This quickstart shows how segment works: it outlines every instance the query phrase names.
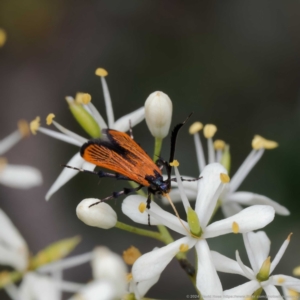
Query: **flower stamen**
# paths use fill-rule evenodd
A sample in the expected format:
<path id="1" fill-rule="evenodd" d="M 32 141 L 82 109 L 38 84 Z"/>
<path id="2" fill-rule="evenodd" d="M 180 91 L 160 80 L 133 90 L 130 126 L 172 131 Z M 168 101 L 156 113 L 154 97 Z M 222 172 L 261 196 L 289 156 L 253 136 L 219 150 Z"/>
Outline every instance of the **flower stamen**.
<path id="1" fill-rule="evenodd" d="M 192 136 L 193 135 L 202 130 L 203 126 L 204 125 L 200 122 L 196 122 L 192 124 L 189 128 L 189 132 Z"/>
<path id="2" fill-rule="evenodd" d="M 37 135 L 36 134 L 40 126 L 40 118 L 38 115 L 34 120 L 30 122 L 30 129 L 33 135 Z"/>
<path id="3" fill-rule="evenodd" d="M 56 116 L 52 113 L 48 114 L 48 116 L 46 118 L 46 123 L 47 125 L 51 125 L 53 121 L 53 120 L 55 117 Z"/>

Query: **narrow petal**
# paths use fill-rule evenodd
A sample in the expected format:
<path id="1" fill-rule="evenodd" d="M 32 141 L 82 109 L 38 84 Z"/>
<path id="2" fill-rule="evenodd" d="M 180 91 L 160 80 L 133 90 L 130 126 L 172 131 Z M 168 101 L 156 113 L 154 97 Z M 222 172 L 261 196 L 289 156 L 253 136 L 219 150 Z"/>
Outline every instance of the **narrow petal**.
<path id="1" fill-rule="evenodd" d="M 235 298 L 240 298 L 244 299 L 248 296 L 249 298 L 258 288 L 259 290 L 260 286 L 257 280 L 254 280 L 247 282 L 234 288 L 226 290 L 223 292 L 223 296 L 231 296 Z"/>
<path id="2" fill-rule="evenodd" d="M 44 134 L 59 140 L 61 140 L 68 143 L 81 147 L 83 143 L 78 141 L 78 140 L 74 138 L 61 133 L 56 131 L 41 127 L 39 127 L 38 131 Z M 86 139 L 85 141 L 87 141 Z"/>
<path id="3" fill-rule="evenodd" d="M 222 296 L 222 286 L 214 265 L 212 256 L 208 245 L 206 240 L 200 240 L 196 243 L 195 247 L 197 255 L 197 270 L 196 285 L 204 299 L 213 299 L 218 298 Z"/>
<path id="4" fill-rule="evenodd" d="M 18 287 L 14 284 L 8 284 L 3 287 L 3 288 L 8 295 L 12 300 L 20 300 L 19 295 L 19 291 Z"/>
<path id="5" fill-rule="evenodd" d="M 189 248 L 193 247 L 197 240 L 188 237 L 184 237 L 180 239 L 165 246 L 161 248 L 147 253 L 138 258 L 134 264 L 132 270 L 133 277 L 136 282 L 140 282 L 151 279 L 155 277 L 160 275 L 161 273 L 173 258 L 180 250 L 180 245 L 185 244 L 189 246 Z"/>
<path id="6" fill-rule="evenodd" d="M 289 276 L 283 275 L 279 274 L 281 275 L 274 275 L 270 277 L 272 284 L 284 287 L 289 288 L 298 292 L 300 292 L 300 280 L 297 278 L 296 278 Z"/>
<path id="7" fill-rule="evenodd" d="M 49 200 L 51 196 L 65 184 L 76 175 L 79 171 L 73 169 L 67 168 L 63 168 L 63 170 L 50 188 L 45 197 L 47 201 Z M 67 164 L 67 165 L 78 168 L 82 168 L 83 165 L 85 161 L 80 155 L 80 153 L 76 153 Z"/>
<path id="8" fill-rule="evenodd" d="M 222 204 L 221 208 L 224 216 L 227 218 L 232 216 L 238 213 L 243 210 L 243 207 L 240 205 L 236 203 L 232 202 L 227 202 L 223 204 Z"/>
<path id="9" fill-rule="evenodd" d="M 109 128 L 113 128 L 114 120 L 114 114 L 113 110 L 112 103 L 108 87 L 106 81 L 105 77 L 102 76 L 101 78 L 101 82 L 103 91 L 104 98 L 106 109 L 107 116 L 108 122 L 108 126 Z"/>
<path id="10" fill-rule="evenodd" d="M 246 159 L 242 164 L 238 170 L 231 179 L 229 192 L 232 193 L 236 191 L 239 187 L 245 178 L 256 164 L 262 156 L 264 152 L 264 148 L 259 150 L 252 150 Z"/>
<path id="11" fill-rule="evenodd" d="M 284 242 L 277 253 L 271 264 L 270 272 L 271 274 L 281 259 L 285 252 L 289 244 L 290 240 L 289 236 Z"/>
<path id="12" fill-rule="evenodd" d="M 15 131 L 0 141 L 0 156 L 2 155 L 9 150 L 22 139 L 22 135 L 20 131 L 18 130 Z"/>
<path id="13" fill-rule="evenodd" d="M 15 165 L 6 165 L 3 170 L 0 171 L 0 183 L 13 188 L 26 189 L 28 189 L 42 184 L 42 177 L 41 172 L 37 169 L 29 166 Z"/>
<path id="14" fill-rule="evenodd" d="M 231 194 L 226 197 L 226 202 L 229 201 L 235 202 L 239 203 L 243 205 L 258 205 L 256 204 L 263 205 L 268 205 L 272 206 L 275 210 L 276 213 L 280 215 L 289 215 L 290 213 L 288 209 L 276 202 L 265 196 L 249 192 L 236 192 L 232 194 Z"/>
<path id="15" fill-rule="evenodd" d="M 132 128 L 133 127 L 143 121 L 145 117 L 145 108 L 143 107 L 140 108 L 122 117 L 115 122 L 113 126 L 113 129 L 124 132 L 127 132 L 130 128 L 130 123 Z"/>
<path id="16" fill-rule="evenodd" d="M 160 275 L 158 275 L 151 278 L 151 279 L 139 282 L 137 286 L 138 294 L 142 297 L 144 297 L 151 287 L 157 283 L 160 277 Z"/>
<path id="17" fill-rule="evenodd" d="M 216 203 L 222 191 L 224 185 L 221 181 L 220 174 L 227 174 L 226 170 L 221 164 L 217 163 L 213 163 L 206 166 L 201 174 L 202 178 L 198 181 L 198 193 L 196 203 L 195 210 L 199 218 L 200 222 L 202 228 L 205 228 L 211 216 L 216 205 Z"/>
<path id="18" fill-rule="evenodd" d="M 197 133 L 193 135 L 194 137 L 194 141 L 196 149 L 196 153 L 197 157 L 198 165 L 200 172 L 201 173 L 206 165 L 204 154 L 204 153 L 200 137 L 201 136 Z"/>
<path id="19" fill-rule="evenodd" d="M 244 210 L 239 213 L 233 216 L 226 219 L 215 222 L 211 224 L 205 229 L 204 238 L 208 238 L 226 234 L 232 232 L 232 228 L 233 222 L 237 223 L 239 227 L 239 233 L 244 233 L 259 229 L 264 227 L 271 222 L 274 218 L 275 213 L 274 209 L 270 206 L 264 205 L 255 205 L 244 209 Z"/>
<path id="20" fill-rule="evenodd" d="M 97 123 L 100 129 L 104 129 L 107 128 L 107 125 L 103 118 L 99 112 L 93 104 L 94 103 L 90 102 L 87 105 L 87 106 L 90 110 L 92 115 Z"/>
<path id="21" fill-rule="evenodd" d="M 268 286 L 264 286 L 263 288 L 268 298 L 268 299 L 272 299 L 274 298 L 279 300 L 283 300 L 283 299 L 280 294 L 277 288 L 273 285 L 266 285 Z"/>
<path id="22" fill-rule="evenodd" d="M 267 258 L 269 254 L 271 242 L 268 237 L 264 231 L 261 231 L 257 232 L 250 232 L 243 234 L 243 237 L 245 246 L 251 266 L 255 273 L 258 273 L 263 263 Z"/>
<path id="23" fill-rule="evenodd" d="M 213 251 L 211 251 L 212 259 L 214 264 L 217 271 L 226 273 L 237 274 L 244 276 L 247 278 L 248 278 L 243 271 L 238 263 L 238 262 L 223 255 L 217 252 Z M 245 266 L 250 273 L 252 270 L 246 266 Z"/>
<path id="24" fill-rule="evenodd" d="M 238 250 L 236 250 L 236 258 L 237 262 L 247 278 L 251 280 L 255 280 L 256 279 L 254 274 L 253 270 L 250 269 L 245 266 L 240 257 Z"/>
<path id="25" fill-rule="evenodd" d="M 69 130 L 61 125 L 55 121 L 52 121 L 53 125 L 59 130 L 66 135 L 76 140 L 80 143 L 81 143 L 81 145 L 85 143 L 86 142 L 86 138 L 82 137 L 79 135 Z"/>

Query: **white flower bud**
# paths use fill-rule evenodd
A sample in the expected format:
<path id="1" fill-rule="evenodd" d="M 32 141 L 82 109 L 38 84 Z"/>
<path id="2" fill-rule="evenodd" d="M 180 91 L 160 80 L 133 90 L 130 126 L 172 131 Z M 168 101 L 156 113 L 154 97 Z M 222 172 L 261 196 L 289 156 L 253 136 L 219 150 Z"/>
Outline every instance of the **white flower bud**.
<path id="1" fill-rule="evenodd" d="M 169 130 L 171 122 L 172 114 L 172 102 L 168 96 L 164 93 L 160 91 L 157 91 L 151 94 L 150 94 L 145 103 L 145 116 L 146 122 L 151 133 L 154 137 L 162 139 L 168 135 Z"/>
<path id="2" fill-rule="evenodd" d="M 117 215 L 115 211 L 107 204 L 103 202 L 96 205 L 90 206 L 100 200 L 93 198 L 88 198 L 81 201 L 77 207 L 76 210 L 77 217 L 86 224 L 90 226 L 102 228 L 107 229 L 111 228 L 115 226 L 117 222 Z"/>

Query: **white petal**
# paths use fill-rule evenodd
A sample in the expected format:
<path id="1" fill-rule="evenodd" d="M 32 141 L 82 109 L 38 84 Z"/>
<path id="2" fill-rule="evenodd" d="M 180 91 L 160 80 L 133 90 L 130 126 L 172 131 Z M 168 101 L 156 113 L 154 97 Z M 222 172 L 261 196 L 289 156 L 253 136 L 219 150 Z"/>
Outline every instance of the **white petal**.
<path id="1" fill-rule="evenodd" d="M 204 154 L 204 153 L 201 141 L 200 135 L 197 133 L 193 135 L 194 137 L 194 141 L 196 149 L 196 153 L 197 157 L 198 165 L 200 173 L 201 173 L 206 165 Z"/>
<path id="2" fill-rule="evenodd" d="M 29 166 L 15 165 L 10 165 L 10 164 L 3 167 L 5 168 L 0 171 L 0 183 L 13 188 L 26 189 L 28 189 L 42 184 L 42 177 L 41 172 L 37 169 Z"/>
<path id="3" fill-rule="evenodd" d="M 160 275 L 161 273 L 173 258 L 179 251 L 181 244 L 187 244 L 190 248 L 194 246 L 196 240 L 188 237 L 184 237 L 165 246 L 159 249 L 150 252 L 143 255 L 137 259 L 132 268 L 132 272 L 135 282 L 139 282 L 153 278 Z"/>
<path id="4" fill-rule="evenodd" d="M 226 218 L 230 217 L 238 213 L 243 210 L 243 207 L 240 205 L 236 203 L 232 202 L 227 202 L 223 204 L 222 204 L 221 208 L 223 213 L 225 217 Z"/>
<path id="5" fill-rule="evenodd" d="M 235 298 L 240 298 L 244 299 L 248 296 L 251 297 L 251 296 L 256 290 L 260 288 L 260 286 L 257 280 L 253 280 L 248 282 L 247 282 L 234 288 L 226 290 L 223 292 L 223 296 L 231 296 Z"/>
<path id="6" fill-rule="evenodd" d="M 263 288 L 268 298 L 268 299 L 272 299 L 274 298 L 279 300 L 283 300 L 283 299 L 280 294 L 277 288 L 273 285 L 267 285 L 269 286 L 264 286 Z"/>
<path id="7" fill-rule="evenodd" d="M 250 232 L 243 234 L 244 242 L 248 257 L 252 267 L 255 273 L 258 273 L 263 263 L 267 258 L 269 254 L 270 250 L 270 246 L 271 242 L 268 237 L 264 231 L 260 231 L 255 233 L 254 232 Z"/>
<path id="8" fill-rule="evenodd" d="M 211 224 L 205 229 L 204 238 L 208 238 L 226 234 L 232 232 L 232 228 L 233 222 L 237 223 L 239 227 L 239 233 L 244 233 L 259 229 L 264 227 L 272 221 L 274 217 L 275 213 L 274 209 L 270 206 L 264 205 L 255 205 L 244 209 L 244 210 L 239 213 L 233 216 L 226 219 L 215 222 Z"/>
<path id="9" fill-rule="evenodd" d="M 22 139 L 22 135 L 19 130 L 17 130 L 15 131 L 0 141 L 0 156 L 2 155 L 9 150 Z"/>
<path id="10" fill-rule="evenodd" d="M 143 107 L 140 108 L 122 117 L 115 122 L 113 126 L 113 129 L 124 132 L 126 132 L 129 130 L 130 126 L 129 122 L 130 120 L 131 126 L 132 127 L 133 127 L 143 121 L 145 117 L 145 108 Z"/>
<path id="11" fill-rule="evenodd" d="M 286 239 L 277 253 L 271 264 L 270 271 L 271 274 L 281 259 L 285 252 L 288 246 L 290 241 L 289 239 L 290 238 Z"/>
<path id="12" fill-rule="evenodd" d="M 222 191 L 224 185 L 221 181 L 220 176 L 221 173 L 227 174 L 226 170 L 221 164 L 217 163 L 213 163 L 206 166 L 201 174 L 202 178 L 198 182 L 198 193 L 196 203 L 195 210 L 199 218 L 202 229 L 206 227 L 215 207 L 217 201 Z"/>
<path id="13" fill-rule="evenodd" d="M 79 171 L 73 169 L 67 168 L 63 168 L 63 170 L 55 181 L 50 188 L 45 197 L 47 201 L 49 200 L 51 196 L 65 184 L 76 175 Z M 67 164 L 67 165 L 78 168 L 82 168 L 82 167 L 85 162 L 85 161 L 80 155 L 80 153 L 76 153 Z"/>
<path id="14" fill-rule="evenodd" d="M 148 214 L 147 212 L 141 213 L 138 208 L 141 203 L 146 203 L 146 198 L 142 196 L 138 195 L 132 195 L 125 198 L 122 203 L 122 212 L 132 220 L 137 223 L 141 224 L 148 225 Z M 153 225 L 162 225 L 160 222 L 153 218 L 150 218 L 150 224 Z M 151 207 L 157 205 L 155 202 L 151 202 Z"/>
<path id="15" fill-rule="evenodd" d="M 212 259 L 214 264 L 217 271 L 226 273 L 237 274 L 241 275 L 246 277 L 243 271 L 237 262 L 238 261 L 236 261 L 225 256 L 217 252 L 213 251 L 211 251 Z M 246 266 L 245 267 L 249 270 L 247 271 L 251 272 L 251 269 Z"/>
<path id="16" fill-rule="evenodd" d="M 279 274 L 281 275 L 275 275 L 270 277 L 272 284 L 284 287 L 289 288 L 298 292 L 300 292 L 300 280 L 296 278 L 289 276 L 283 275 Z"/>
<path id="17" fill-rule="evenodd" d="M 0 229 L 1 227 L 0 234 L 0 250 L 1 254 L 0 257 L 2 264 L 10 265 L 18 270 L 23 271 L 27 267 L 28 261 L 28 249 L 27 245 L 25 241 L 17 229 L 5 213 L 0 208 Z"/>
<path id="18" fill-rule="evenodd" d="M 26 274 L 21 284 L 20 289 L 20 299 L 25 300 L 39 299 L 40 300 L 59 300 L 59 295 L 56 288 L 55 284 L 49 277 L 38 275 L 35 273 L 30 272 L 32 273 L 26 273 Z"/>
<path id="19" fill-rule="evenodd" d="M 3 288 L 8 295 L 12 300 L 20 300 L 19 295 L 19 291 L 18 287 L 14 284 L 8 284 L 3 287 Z"/>
<path id="20" fill-rule="evenodd" d="M 138 294 L 142 297 L 144 297 L 147 292 L 148 292 L 151 287 L 157 283 L 160 277 L 160 275 L 158 275 L 151 278 L 151 279 L 139 282 L 137 285 Z"/>
<path id="21" fill-rule="evenodd" d="M 219 298 L 222 294 L 222 286 L 214 265 L 212 256 L 208 245 L 206 240 L 200 240 L 196 243 L 195 247 L 197 254 L 197 264 L 198 264 L 197 268 L 196 285 L 204 299 L 215 299 Z"/>
<path id="22" fill-rule="evenodd" d="M 237 202 L 243 205 L 258 205 L 256 204 L 263 205 L 268 205 L 272 206 L 275 210 L 276 213 L 280 215 L 289 215 L 290 213 L 288 209 L 276 202 L 265 196 L 253 193 L 247 192 L 237 192 L 232 194 L 230 194 L 227 198 L 226 196 L 226 201 L 230 201 Z"/>
<path id="23" fill-rule="evenodd" d="M 170 198 L 172 199 L 173 203 L 176 203 L 181 202 L 181 196 L 179 190 L 180 189 L 172 189 L 169 193 Z M 197 192 L 192 190 L 186 189 L 185 188 L 185 193 L 188 199 L 191 200 L 195 200 L 197 196 Z M 166 197 L 161 197 L 162 204 L 167 205 L 169 205 L 170 204 Z"/>
<path id="24" fill-rule="evenodd" d="M 107 125 L 103 118 L 99 112 L 93 104 L 92 102 L 89 102 L 87 105 L 91 112 L 91 113 L 98 125 L 101 130 L 107 128 Z"/>
<path id="25" fill-rule="evenodd" d="M 52 137 L 56 139 L 61 140 L 68 143 L 81 147 L 83 143 L 78 141 L 78 140 L 72 137 L 66 135 L 59 132 L 54 131 L 46 128 L 40 127 L 39 127 L 38 131 L 42 133 Z M 87 141 L 86 139 L 85 141 Z"/>
<path id="26" fill-rule="evenodd" d="M 231 193 L 235 192 L 252 169 L 259 160 L 263 154 L 264 153 L 264 149 L 259 149 L 261 150 L 252 150 L 248 156 L 242 164 L 238 170 L 233 176 L 229 185 L 229 192 Z"/>
<path id="27" fill-rule="evenodd" d="M 102 281 L 96 280 L 87 284 L 78 294 L 73 296 L 68 300 L 76 300 L 80 299 L 89 300 L 109 300 L 114 299 L 117 297 L 121 298 L 121 295 L 117 295 L 115 287 L 111 282 L 107 281 Z"/>
<path id="28" fill-rule="evenodd" d="M 104 98 L 106 110 L 108 122 L 108 126 L 109 128 L 113 128 L 114 120 L 114 114 L 113 110 L 112 103 L 108 87 L 106 81 L 105 77 L 102 76 L 100 77 L 103 91 Z"/>
<path id="29" fill-rule="evenodd" d="M 236 250 L 236 259 L 240 267 L 243 271 L 246 277 L 251 280 L 255 280 L 256 278 L 254 274 L 253 270 L 250 269 L 245 266 L 242 261 L 239 254 L 238 250 Z"/>

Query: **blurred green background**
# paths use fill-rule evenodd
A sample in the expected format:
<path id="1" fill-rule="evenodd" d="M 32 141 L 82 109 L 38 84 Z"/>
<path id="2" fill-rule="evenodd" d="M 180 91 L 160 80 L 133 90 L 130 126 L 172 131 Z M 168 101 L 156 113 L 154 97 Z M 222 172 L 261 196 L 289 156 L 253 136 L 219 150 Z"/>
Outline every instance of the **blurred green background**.
<path id="1" fill-rule="evenodd" d="M 290 275 L 294 267 L 300 264 L 299 213 L 300 121 L 299 84 L 300 78 L 300 1 L 185 1 L 117 0 L 111 1 L 5 0 L 0 2 L 0 25 L 8 34 L 7 44 L 0 50 L 0 140 L 15 129 L 17 120 L 24 118 L 30 121 L 39 115 L 43 122 L 48 113 L 54 112 L 58 122 L 81 135 L 85 135 L 70 114 L 64 97 L 82 91 L 91 93 L 94 103 L 106 118 L 101 86 L 94 72 L 97 67 L 107 68 L 109 75 L 107 79 L 113 102 L 116 119 L 140 107 L 151 92 L 160 90 L 168 94 L 173 101 L 174 111 L 172 126 L 182 121 L 193 111 L 192 122 L 215 123 L 218 127 L 216 138 L 224 139 L 231 147 L 233 174 L 251 150 L 251 141 L 255 133 L 276 141 L 281 147 L 266 153 L 239 190 L 249 191 L 265 195 L 287 207 L 292 212 L 290 217 L 276 216 L 275 221 L 265 228 L 272 242 L 271 253 L 272 258 L 288 234 L 294 232 L 290 246 L 274 273 Z M 96 245 L 105 245 L 118 254 L 133 244 L 145 253 L 162 244 L 155 241 L 125 233 L 115 229 L 105 231 L 87 226 L 77 219 L 74 209 L 82 199 L 90 197 L 104 197 L 122 188 L 125 184 L 107 179 L 101 180 L 81 173 L 61 189 L 46 203 L 43 197 L 60 172 L 62 163 L 66 163 L 77 150 L 74 146 L 38 134 L 18 144 L 7 156 L 10 163 L 31 165 L 42 170 L 45 184 L 29 191 L 15 190 L 0 186 L 1 206 L 20 230 L 33 253 L 57 240 L 80 234 L 83 240 L 74 253 L 88 252 Z M 192 286 L 175 260 L 166 269 L 157 285 L 153 287 L 148 296 L 159 298 L 185 298 L 185 294 L 195 294 Z M 182 175 L 198 176 L 194 145 L 187 126 L 180 133 L 176 153 Z M 229 235 L 209 241 L 211 248 L 233 258 L 236 248 L 242 253 L 242 259 L 248 264 L 241 236 Z M 153 152 L 153 140 L 144 122 L 134 128 L 135 138 L 149 154 Z M 86 265 L 83 272 L 73 270 L 65 274 L 68 280 L 85 282 L 92 277 Z M 241 277 L 221 274 L 223 288 L 230 288 L 245 281 Z M 109 203 L 119 212 L 120 220 L 130 223 L 120 212 L 121 198 Z M 168 158 L 169 138 L 164 143 L 163 156 Z M 0 299 L 7 297 L 0 291 Z"/>

